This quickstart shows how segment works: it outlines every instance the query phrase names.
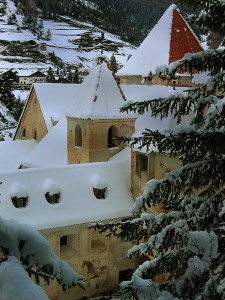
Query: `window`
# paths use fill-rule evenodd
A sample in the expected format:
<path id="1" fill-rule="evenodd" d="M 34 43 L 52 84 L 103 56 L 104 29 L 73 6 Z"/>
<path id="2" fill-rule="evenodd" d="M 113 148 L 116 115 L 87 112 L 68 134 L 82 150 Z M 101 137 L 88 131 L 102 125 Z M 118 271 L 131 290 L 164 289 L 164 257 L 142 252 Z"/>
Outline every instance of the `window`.
<path id="1" fill-rule="evenodd" d="M 142 171 L 147 172 L 148 168 L 148 157 L 145 155 L 141 154 L 137 154 L 136 159 L 136 172 L 139 177 L 141 177 L 141 173 Z"/>
<path id="2" fill-rule="evenodd" d="M 52 204 L 56 204 L 60 202 L 59 199 L 60 201 L 60 195 L 59 191 L 58 193 L 50 194 L 48 191 L 46 194 L 45 192 L 45 197 L 48 202 L 48 203 Z"/>
<path id="3" fill-rule="evenodd" d="M 26 130 L 27 129 L 23 128 L 22 137 L 25 138 L 26 136 Z"/>
<path id="4" fill-rule="evenodd" d="M 37 137 L 37 130 L 35 130 L 34 133 L 34 138 L 36 141 Z"/>
<path id="5" fill-rule="evenodd" d="M 144 155 L 141 155 L 141 171 L 147 171 L 148 167 L 148 157 Z"/>
<path id="6" fill-rule="evenodd" d="M 68 243 L 68 236 L 67 235 L 63 235 L 65 236 L 60 237 L 60 246 L 66 246 Z"/>
<path id="7" fill-rule="evenodd" d="M 22 208 L 27 206 L 28 201 L 28 197 L 21 197 L 13 196 L 15 197 L 11 197 L 13 205 L 17 208 Z"/>
<path id="8" fill-rule="evenodd" d="M 94 194 L 97 199 L 105 199 L 106 197 L 106 188 L 101 188 L 103 189 L 97 188 L 93 188 L 93 190 Z"/>
<path id="9" fill-rule="evenodd" d="M 75 129 L 75 146 L 82 147 L 82 133 L 81 128 L 78 124 Z"/>
<path id="10" fill-rule="evenodd" d="M 113 140 L 118 134 L 118 132 L 117 127 L 113 126 L 111 126 L 108 131 L 108 148 L 116 147 L 116 143 L 115 140 Z"/>

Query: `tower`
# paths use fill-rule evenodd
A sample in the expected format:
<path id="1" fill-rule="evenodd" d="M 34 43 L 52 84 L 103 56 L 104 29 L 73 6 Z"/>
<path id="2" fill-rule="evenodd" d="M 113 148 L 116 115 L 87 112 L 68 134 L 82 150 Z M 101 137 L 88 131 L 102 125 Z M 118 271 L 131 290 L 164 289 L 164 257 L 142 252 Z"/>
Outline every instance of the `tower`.
<path id="1" fill-rule="evenodd" d="M 101 58 L 91 70 L 89 74 L 81 85 L 79 96 L 79 100 L 77 106 L 72 108 L 70 112 L 67 115 L 67 121 L 68 159 L 68 163 L 85 163 L 106 161 L 124 148 L 126 144 L 119 144 L 113 139 L 117 136 L 131 136 L 134 131 L 135 116 L 133 113 L 127 114 L 120 113 L 120 107 L 126 103 L 126 99 L 120 87 L 111 71 L 109 69 L 105 61 Z"/>

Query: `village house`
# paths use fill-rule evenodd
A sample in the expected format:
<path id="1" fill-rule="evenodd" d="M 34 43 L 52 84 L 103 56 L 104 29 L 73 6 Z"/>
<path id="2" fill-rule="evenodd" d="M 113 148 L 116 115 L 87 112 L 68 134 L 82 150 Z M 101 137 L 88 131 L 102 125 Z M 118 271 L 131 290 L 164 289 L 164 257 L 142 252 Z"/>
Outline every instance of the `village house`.
<path id="1" fill-rule="evenodd" d="M 100 294 L 118 287 L 118 283 L 128 277 L 136 265 L 136 260 L 125 260 L 127 251 L 131 245 L 125 241 L 107 237 L 87 228 L 93 222 L 115 222 L 132 218 L 131 210 L 136 196 L 142 194 L 145 183 L 152 178 L 162 178 L 164 173 L 177 167 L 178 160 L 170 158 L 167 153 L 159 154 L 157 147 L 139 149 L 138 145 L 131 149 L 127 144 L 118 144 L 113 138 L 117 136 L 139 136 L 147 128 L 158 130 L 173 129 L 176 125 L 172 115 L 163 120 L 151 117 L 151 110 L 139 116 L 133 113 L 120 113 L 120 107 L 131 101 L 142 101 L 165 97 L 184 91 L 185 87 L 174 87 L 164 81 L 151 81 L 158 84 L 141 84 L 144 72 L 137 75 L 138 81 L 124 82 L 121 74 L 120 81 L 124 84 L 119 85 L 104 59 L 100 57 L 82 84 L 34 83 L 20 119 L 13 142 L 0 142 L 0 169 L 1 197 L 0 208 L 2 217 L 8 219 L 13 218 L 19 221 L 33 225 L 50 243 L 56 254 L 69 263 L 78 272 L 84 275 L 87 281 L 87 288 L 83 291 L 77 286 L 64 293 L 55 282 L 44 287 L 51 300 L 72 300 L 87 296 Z M 157 39 L 164 41 L 167 50 L 158 62 L 168 63 L 168 51 L 175 51 L 174 39 L 169 39 L 167 35 Z M 180 14 L 173 4 L 164 15 L 164 27 L 168 28 L 172 17 Z M 139 64 L 134 54 L 133 65 Z M 143 56 L 141 60 L 148 61 L 149 56 Z M 184 125 L 188 120 L 182 119 Z"/>
<path id="2" fill-rule="evenodd" d="M 17 70 L 18 83 L 21 85 L 31 85 L 35 82 L 45 82 L 46 80 L 46 75 L 42 72 L 38 70 L 34 72 L 32 72 L 29 70 L 19 70 L 18 72 Z"/>

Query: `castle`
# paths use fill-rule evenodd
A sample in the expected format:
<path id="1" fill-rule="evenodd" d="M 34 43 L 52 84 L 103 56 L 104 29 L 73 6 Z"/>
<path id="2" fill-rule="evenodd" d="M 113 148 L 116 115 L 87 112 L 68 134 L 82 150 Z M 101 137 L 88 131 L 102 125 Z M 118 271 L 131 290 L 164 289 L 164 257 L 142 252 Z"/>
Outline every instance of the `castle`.
<path id="1" fill-rule="evenodd" d="M 146 127 L 155 130 L 172 129 L 175 125 L 172 115 L 163 121 L 159 118 L 152 118 L 150 111 L 140 116 L 133 113 L 120 113 L 120 107 L 131 101 L 142 101 L 165 97 L 181 92 L 191 84 L 191 75 L 183 72 L 177 75 L 176 84 L 164 76 L 159 77 L 155 72 L 156 64 L 168 64 L 180 58 L 187 52 L 197 52 L 203 50 L 190 28 L 184 20 L 175 5 L 171 5 L 135 54 L 117 74 L 120 79 L 120 85 L 102 57 L 98 59 L 82 84 L 57 84 L 37 83 L 33 85 L 18 125 L 13 142 L 0 142 L 0 167 L 1 197 L 0 208 L 2 217 L 8 219 L 13 218 L 19 221 L 33 225 L 50 243 L 56 254 L 66 261 L 87 279 L 87 287 L 85 291 L 75 287 L 63 293 L 55 281 L 45 288 L 51 300 L 78 299 L 84 296 L 100 294 L 118 287 L 118 282 L 126 278 L 136 266 L 136 260 L 124 260 L 130 245 L 124 241 L 110 238 L 88 229 L 89 224 L 95 222 L 114 222 L 132 217 L 131 210 L 135 197 L 142 193 L 145 183 L 152 178 L 161 178 L 165 172 L 176 167 L 178 160 L 170 158 L 167 154 L 159 154 L 156 148 L 146 149 L 131 148 L 125 144 L 118 144 L 113 138 L 117 136 L 139 136 Z M 181 43 L 186 47 L 180 47 L 178 43 L 180 40 L 189 42 Z"/>

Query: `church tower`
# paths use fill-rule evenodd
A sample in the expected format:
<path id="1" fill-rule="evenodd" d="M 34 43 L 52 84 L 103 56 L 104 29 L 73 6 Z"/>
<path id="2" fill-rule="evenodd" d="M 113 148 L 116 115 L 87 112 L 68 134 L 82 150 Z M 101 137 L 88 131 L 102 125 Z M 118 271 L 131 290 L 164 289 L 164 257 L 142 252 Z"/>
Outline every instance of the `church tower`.
<path id="1" fill-rule="evenodd" d="M 120 144 L 113 139 L 117 136 L 131 136 L 134 131 L 134 125 L 136 117 L 133 113 L 128 114 L 120 112 L 120 107 L 126 103 L 126 99 L 124 95 L 112 73 L 109 69 L 105 61 L 101 58 L 91 70 L 89 74 L 81 85 L 79 96 L 80 101 L 77 106 L 72 109 L 67 115 L 67 135 L 68 163 L 70 164 L 89 163 L 106 161 L 123 149 L 127 145 L 123 144 Z"/>

